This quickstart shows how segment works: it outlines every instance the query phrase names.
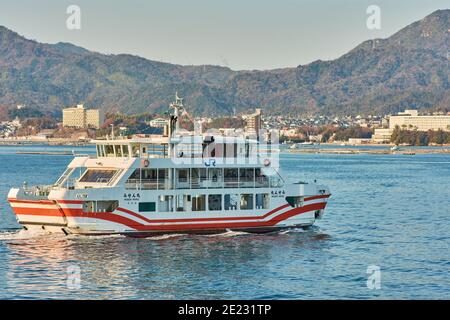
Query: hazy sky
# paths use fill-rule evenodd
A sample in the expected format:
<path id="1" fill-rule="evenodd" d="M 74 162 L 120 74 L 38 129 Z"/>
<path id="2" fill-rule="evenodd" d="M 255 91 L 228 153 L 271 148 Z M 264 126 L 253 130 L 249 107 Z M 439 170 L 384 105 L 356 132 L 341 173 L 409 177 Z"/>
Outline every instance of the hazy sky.
<path id="1" fill-rule="evenodd" d="M 364 40 L 389 36 L 408 24 L 422 18 L 435 10 L 450 8 L 449 0 L 270 0 L 116 0 L 0 0 L 0 23 L 26 37 L 47 43 L 70 42 L 88 49 L 105 53 L 130 53 L 150 59 L 180 64 L 212 64 L 228 66 L 233 69 L 268 69 L 306 64 L 318 59 L 333 59 L 345 53 Z M 66 7 L 76 3 L 81 9 L 81 30 L 67 30 L 66 25 Z M 381 30 L 369 30 L 366 26 L 366 10 L 369 5 L 378 5 L 381 9 Z"/>

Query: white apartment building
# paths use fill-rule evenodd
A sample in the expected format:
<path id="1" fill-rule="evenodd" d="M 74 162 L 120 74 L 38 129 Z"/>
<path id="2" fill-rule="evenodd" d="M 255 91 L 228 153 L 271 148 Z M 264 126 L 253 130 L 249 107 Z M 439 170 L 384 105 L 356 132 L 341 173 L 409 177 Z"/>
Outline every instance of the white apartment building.
<path id="1" fill-rule="evenodd" d="M 389 120 L 389 129 L 394 129 L 397 125 L 401 129 L 412 130 L 416 129 L 420 131 L 436 130 L 441 129 L 445 131 L 450 131 L 450 115 L 418 115 L 417 110 L 405 110 L 404 112 L 398 113 L 398 115 L 391 116 Z"/>
<path id="2" fill-rule="evenodd" d="M 83 105 L 81 104 L 74 107 L 63 109 L 63 127 L 88 128 L 94 128 L 98 129 L 104 122 L 104 115 L 102 111 L 98 109 L 85 109 Z"/>

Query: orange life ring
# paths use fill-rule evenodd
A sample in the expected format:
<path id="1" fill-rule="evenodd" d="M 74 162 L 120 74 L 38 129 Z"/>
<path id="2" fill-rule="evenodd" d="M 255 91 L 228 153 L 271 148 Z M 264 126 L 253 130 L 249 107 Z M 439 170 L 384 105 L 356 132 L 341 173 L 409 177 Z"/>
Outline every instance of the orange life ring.
<path id="1" fill-rule="evenodd" d="M 148 159 L 146 159 L 142 161 L 142 163 L 144 167 L 148 167 L 150 163 Z"/>

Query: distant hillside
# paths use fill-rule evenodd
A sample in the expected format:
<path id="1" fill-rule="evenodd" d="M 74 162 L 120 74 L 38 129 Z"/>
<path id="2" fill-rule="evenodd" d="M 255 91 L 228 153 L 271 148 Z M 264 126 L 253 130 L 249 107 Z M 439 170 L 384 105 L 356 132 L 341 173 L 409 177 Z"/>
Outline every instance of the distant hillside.
<path id="1" fill-rule="evenodd" d="M 316 61 L 308 65 L 267 71 L 234 71 L 220 66 L 183 66 L 153 61 L 127 54 L 107 55 L 89 51 L 69 43 L 44 44 L 29 40 L 0 25 L 0 105 L 10 105 L 22 104 L 52 110 L 82 102 L 89 106 L 95 106 L 111 111 L 119 110 L 128 113 L 165 110 L 177 89 L 185 99 L 192 113 L 207 115 L 231 114 L 234 109 L 238 112 L 261 107 L 268 113 L 314 114 L 385 113 L 395 112 L 405 108 L 415 108 L 450 107 L 449 63 L 450 25 L 450 10 L 438 10 L 423 19 L 404 28 L 389 38 L 366 41 L 338 59 L 331 61 Z"/>

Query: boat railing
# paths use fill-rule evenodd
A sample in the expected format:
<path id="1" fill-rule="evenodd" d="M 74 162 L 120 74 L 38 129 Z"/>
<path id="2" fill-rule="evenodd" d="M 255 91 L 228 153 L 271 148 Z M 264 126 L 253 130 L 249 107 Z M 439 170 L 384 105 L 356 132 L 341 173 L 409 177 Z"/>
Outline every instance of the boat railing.
<path id="1" fill-rule="evenodd" d="M 22 189 L 25 196 L 44 198 L 48 197 L 49 194 L 53 187 L 53 185 L 44 185 L 28 186 L 24 185 Z"/>
<path id="2" fill-rule="evenodd" d="M 179 178 L 175 180 L 174 189 L 207 189 L 230 188 L 267 188 L 271 187 L 275 188 L 283 186 L 283 181 L 277 177 L 272 177 L 262 176 L 264 177 L 248 178 L 240 178 L 232 177 L 205 179 L 207 178 L 195 178 L 191 179 L 185 178 Z M 128 179 L 125 183 L 125 189 L 166 190 L 171 189 L 171 184 L 169 179 L 157 179 L 154 178 L 150 179 Z"/>

